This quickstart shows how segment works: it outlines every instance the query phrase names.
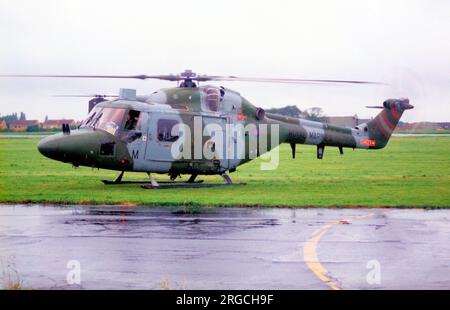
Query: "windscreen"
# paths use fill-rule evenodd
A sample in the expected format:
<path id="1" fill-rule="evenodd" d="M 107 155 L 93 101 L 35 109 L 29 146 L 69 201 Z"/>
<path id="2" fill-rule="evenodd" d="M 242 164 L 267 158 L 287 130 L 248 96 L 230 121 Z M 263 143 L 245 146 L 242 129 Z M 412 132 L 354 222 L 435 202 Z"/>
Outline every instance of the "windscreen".
<path id="1" fill-rule="evenodd" d="M 85 121 L 80 125 L 83 127 L 93 127 L 102 129 L 114 135 L 119 134 L 120 128 L 124 119 L 126 113 L 126 109 L 116 108 L 109 108 L 95 107 L 89 114 Z"/>

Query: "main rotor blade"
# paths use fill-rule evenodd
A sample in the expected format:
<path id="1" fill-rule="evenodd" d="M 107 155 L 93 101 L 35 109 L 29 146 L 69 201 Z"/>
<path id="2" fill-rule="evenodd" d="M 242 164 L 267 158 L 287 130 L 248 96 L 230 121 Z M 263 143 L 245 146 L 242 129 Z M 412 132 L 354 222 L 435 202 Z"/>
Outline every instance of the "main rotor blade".
<path id="1" fill-rule="evenodd" d="M 347 80 L 322 79 L 302 79 L 280 78 L 271 78 L 249 77 L 225 76 L 198 76 L 196 79 L 202 81 L 202 79 L 206 80 L 227 81 L 232 81 L 255 82 L 276 83 L 299 84 L 327 84 L 331 83 L 338 84 L 370 84 L 385 85 L 385 83 L 369 81 Z"/>
<path id="2" fill-rule="evenodd" d="M 143 80 L 148 79 L 159 79 L 163 80 L 176 81 L 180 79 L 180 76 L 170 75 L 155 75 L 151 76 L 147 75 L 0 75 L 0 77 L 23 78 L 99 78 L 110 79 L 108 78 L 117 79 L 139 79 Z"/>
<path id="3" fill-rule="evenodd" d="M 97 98 L 102 97 L 100 98 L 105 98 L 112 97 L 110 98 L 117 97 L 119 96 L 117 95 L 103 95 L 99 94 L 85 95 L 81 95 L 75 94 L 77 95 L 54 95 L 51 97 L 82 97 Z"/>
<path id="4" fill-rule="evenodd" d="M 155 79 L 171 81 L 175 81 L 190 80 L 203 82 L 208 81 L 229 81 L 252 82 L 276 83 L 295 84 L 367 84 L 386 85 L 385 83 L 369 81 L 345 80 L 323 79 L 308 79 L 274 78 L 252 77 L 223 76 L 199 75 L 194 74 L 188 77 L 181 74 L 173 75 L 175 74 L 163 75 L 147 75 L 141 74 L 143 75 L 0 75 L 0 77 L 25 78 L 93 78 L 116 79 L 138 79 L 142 80 L 151 79 Z"/>

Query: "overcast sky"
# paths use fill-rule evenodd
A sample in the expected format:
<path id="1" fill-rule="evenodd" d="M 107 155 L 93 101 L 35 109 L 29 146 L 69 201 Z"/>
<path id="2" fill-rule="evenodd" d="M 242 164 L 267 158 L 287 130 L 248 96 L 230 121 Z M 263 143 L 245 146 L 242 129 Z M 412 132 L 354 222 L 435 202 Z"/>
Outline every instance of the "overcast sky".
<path id="1" fill-rule="evenodd" d="M 417 108 L 405 114 L 405 121 L 450 121 L 450 1 L 394 1 L 244 1 L 240 0 L 214 1 L 175 1 L 171 0 L 151 1 L 128 1 L 0 0 L 0 74 L 156 74 L 177 73 L 189 68 L 198 73 L 225 75 L 292 78 L 355 79 L 388 82 L 389 86 L 356 85 L 342 86 L 289 85 L 237 82 L 221 82 L 224 86 L 238 91 L 255 105 L 267 108 L 296 105 L 301 109 L 317 106 L 322 107 L 327 115 L 351 115 L 356 113 L 362 117 L 374 115 L 378 111 L 365 109 L 364 105 L 375 105 L 390 97 L 408 97 Z M 148 94 L 159 88 L 171 86 L 170 82 L 158 81 L 53 79 L 0 79 L 0 114 L 25 111 L 29 119 L 62 118 L 82 119 L 87 112 L 87 101 L 83 98 L 55 98 L 50 95 L 65 94 L 117 93 L 119 88 L 136 88 L 139 94 Z"/>

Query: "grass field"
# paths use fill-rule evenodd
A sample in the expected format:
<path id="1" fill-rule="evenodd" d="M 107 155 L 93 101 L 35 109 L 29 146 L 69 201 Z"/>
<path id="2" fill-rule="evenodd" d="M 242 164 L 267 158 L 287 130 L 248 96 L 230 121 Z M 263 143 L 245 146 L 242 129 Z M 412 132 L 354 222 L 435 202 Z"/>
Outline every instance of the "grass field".
<path id="1" fill-rule="evenodd" d="M 450 134 L 450 130 L 398 130 L 394 132 L 396 133 L 409 134 Z"/>
<path id="2" fill-rule="evenodd" d="M 296 160 L 292 159 L 289 145 L 282 145 L 280 149 L 280 164 L 278 170 L 260 171 L 260 159 L 241 166 L 231 176 L 235 182 L 247 182 L 245 186 L 192 189 L 145 190 L 136 185 L 105 186 L 99 180 L 104 179 L 116 178 L 117 172 L 87 168 L 74 169 L 69 165 L 50 160 L 40 155 L 35 147 L 39 139 L 0 139 L 0 203 L 57 203 L 74 204 L 78 203 L 140 205 L 180 205 L 195 206 L 199 205 L 218 206 L 324 206 L 347 207 L 363 206 L 436 207 L 450 207 L 450 137 L 410 137 L 406 138 L 393 138 L 385 149 L 377 151 L 357 150 L 345 150 L 345 155 L 340 157 L 336 148 L 326 148 L 323 161 L 315 159 L 315 147 L 298 145 Z M 146 174 L 129 173 L 124 179 L 146 179 Z M 219 176 L 202 177 L 208 182 L 223 182 Z"/>
<path id="3" fill-rule="evenodd" d="M 24 132 L 6 131 L 0 131 L 0 135 L 12 135 L 10 136 L 18 135 L 27 135 L 31 136 L 36 135 L 50 135 L 60 132 L 58 131 L 50 131 L 32 132 Z"/>

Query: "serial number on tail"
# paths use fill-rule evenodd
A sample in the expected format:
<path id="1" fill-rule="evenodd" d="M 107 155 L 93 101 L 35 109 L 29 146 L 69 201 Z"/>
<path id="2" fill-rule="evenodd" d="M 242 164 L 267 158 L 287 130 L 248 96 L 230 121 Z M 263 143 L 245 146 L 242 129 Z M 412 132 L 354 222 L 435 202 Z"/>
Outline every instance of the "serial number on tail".
<path id="1" fill-rule="evenodd" d="M 360 140 L 360 144 L 363 145 L 372 146 L 372 147 L 376 146 L 376 141 L 374 140 L 366 139 L 362 139 L 364 140 Z"/>

